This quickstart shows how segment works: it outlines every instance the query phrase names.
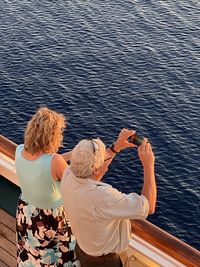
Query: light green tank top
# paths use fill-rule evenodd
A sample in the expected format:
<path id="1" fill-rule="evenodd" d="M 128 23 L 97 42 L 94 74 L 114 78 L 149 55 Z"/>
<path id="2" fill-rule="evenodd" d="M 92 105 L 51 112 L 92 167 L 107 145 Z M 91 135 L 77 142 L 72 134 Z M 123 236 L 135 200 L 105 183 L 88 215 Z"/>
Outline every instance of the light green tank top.
<path id="1" fill-rule="evenodd" d="M 24 145 L 22 144 L 17 147 L 15 156 L 15 160 L 16 170 L 19 180 L 22 193 L 23 199 L 33 206 L 44 209 L 54 208 L 60 206 L 62 202 L 60 191 L 60 182 L 56 182 L 53 178 L 51 174 L 51 162 L 54 154 L 45 154 L 41 156 L 35 160 L 27 160 L 22 156 L 22 152 Z"/>

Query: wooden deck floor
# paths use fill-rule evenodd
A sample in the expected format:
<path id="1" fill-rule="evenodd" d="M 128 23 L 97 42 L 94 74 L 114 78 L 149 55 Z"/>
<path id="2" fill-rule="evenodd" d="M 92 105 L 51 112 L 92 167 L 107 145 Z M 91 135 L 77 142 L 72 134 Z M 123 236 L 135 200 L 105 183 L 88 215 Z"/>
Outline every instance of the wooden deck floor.
<path id="1" fill-rule="evenodd" d="M 15 218 L 2 209 L 0 209 L 0 267 L 16 267 L 17 264 L 16 259 L 16 251 L 15 230 Z M 131 266 L 137 267 L 152 266 L 150 265 L 145 265 L 137 261 L 136 258 L 132 257 L 130 262 Z M 128 256 L 131 256 L 132 252 L 130 249 L 129 253 L 131 254 Z"/>
<path id="2" fill-rule="evenodd" d="M 0 209 L 0 266 L 3 267 L 16 267 L 16 251 L 15 232 L 15 218 L 4 211 L 5 210 Z"/>

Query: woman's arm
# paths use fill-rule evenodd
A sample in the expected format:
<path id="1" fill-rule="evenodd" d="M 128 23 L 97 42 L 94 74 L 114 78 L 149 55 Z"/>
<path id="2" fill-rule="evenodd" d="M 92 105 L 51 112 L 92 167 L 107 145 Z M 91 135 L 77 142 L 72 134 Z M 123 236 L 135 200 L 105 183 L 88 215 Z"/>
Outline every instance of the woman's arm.
<path id="1" fill-rule="evenodd" d="M 70 161 L 71 156 L 72 152 L 72 150 L 67 152 L 66 152 L 62 154 L 61 155 L 66 162 L 69 161 Z"/>
<path id="2" fill-rule="evenodd" d="M 67 163 L 61 155 L 57 154 L 56 153 L 53 157 L 51 165 L 51 172 L 52 176 L 56 181 L 61 180 L 65 169 L 68 165 Z"/>

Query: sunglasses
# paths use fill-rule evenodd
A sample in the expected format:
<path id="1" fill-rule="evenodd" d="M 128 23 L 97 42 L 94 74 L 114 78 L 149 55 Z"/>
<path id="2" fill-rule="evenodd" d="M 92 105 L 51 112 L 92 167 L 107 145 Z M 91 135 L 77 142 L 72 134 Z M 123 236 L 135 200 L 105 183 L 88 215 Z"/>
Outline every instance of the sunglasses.
<path id="1" fill-rule="evenodd" d="M 97 150 L 98 152 L 99 147 L 98 144 L 93 140 L 95 139 L 86 139 L 90 141 L 91 141 L 93 148 L 93 152 L 94 156 Z M 111 159 L 113 157 L 109 156 L 108 158 L 104 159 L 104 163 L 105 162 Z"/>

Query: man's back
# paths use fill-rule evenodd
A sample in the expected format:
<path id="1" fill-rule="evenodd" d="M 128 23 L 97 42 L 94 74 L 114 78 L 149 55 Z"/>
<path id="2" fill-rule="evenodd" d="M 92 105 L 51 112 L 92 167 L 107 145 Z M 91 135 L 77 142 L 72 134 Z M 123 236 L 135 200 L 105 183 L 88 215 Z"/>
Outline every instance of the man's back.
<path id="1" fill-rule="evenodd" d="M 130 238 L 130 223 L 129 219 L 143 219 L 147 217 L 148 213 L 148 202 L 145 197 L 133 193 L 128 195 L 122 193 L 107 184 L 89 179 L 77 178 L 68 167 L 61 182 L 61 190 L 65 208 L 71 224 L 72 230 L 77 239 L 79 245 L 88 255 L 97 256 L 110 253 L 111 252 L 119 252 L 123 250 L 128 246 L 128 242 Z"/>

